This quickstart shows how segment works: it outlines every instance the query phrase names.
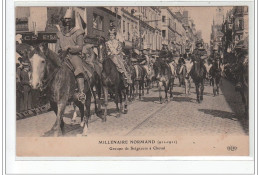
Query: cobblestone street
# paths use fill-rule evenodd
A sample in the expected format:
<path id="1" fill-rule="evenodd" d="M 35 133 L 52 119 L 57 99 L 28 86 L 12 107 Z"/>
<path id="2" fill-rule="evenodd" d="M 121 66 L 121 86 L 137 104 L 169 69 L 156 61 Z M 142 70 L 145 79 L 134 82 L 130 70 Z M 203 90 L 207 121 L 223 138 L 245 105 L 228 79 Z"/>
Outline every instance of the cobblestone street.
<path id="1" fill-rule="evenodd" d="M 212 88 L 207 82 L 205 86 L 204 101 L 200 104 L 196 103 L 196 96 L 193 82 L 192 84 L 191 95 L 186 97 L 184 93 L 184 88 L 177 86 L 178 82 L 175 82 L 174 92 L 174 96 L 173 100 L 167 103 L 160 104 L 158 100 L 158 93 L 156 88 L 151 89 L 150 94 L 145 94 L 144 100 L 140 101 L 136 100 L 129 104 L 129 109 L 128 114 L 121 115 L 121 118 L 115 118 L 115 104 L 111 101 L 108 106 L 109 111 L 109 115 L 106 122 L 104 123 L 97 117 L 92 115 L 89 126 L 89 136 L 153 136 L 186 135 L 206 135 L 210 134 L 241 135 L 248 135 L 248 121 L 244 115 L 244 108 L 239 94 L 235 91 L 233 86 L 227 80 L 223 79 L 219 96 L 213 97 Z M 43 136 L 46 132 L 50 130 L 56 119 L 53 111 L 17 121 L 17 137 L 32 137 Z M 82 129 L 79 124 L 71 125 L 70 123 L 73 112 L 72 106 L 68 106 L 64 115 L 66 137 L 75 136 L 82 133 Z M 78 117 L 76 122 L 80 123 L 80 117 Z"/>

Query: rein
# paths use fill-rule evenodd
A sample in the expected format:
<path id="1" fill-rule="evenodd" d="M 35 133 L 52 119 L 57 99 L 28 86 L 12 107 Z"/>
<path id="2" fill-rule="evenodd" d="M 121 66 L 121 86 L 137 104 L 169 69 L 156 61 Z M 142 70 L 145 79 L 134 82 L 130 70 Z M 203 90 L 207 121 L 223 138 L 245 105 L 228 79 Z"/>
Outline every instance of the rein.
<path id="1" fill-rule="evenodd" d="M 45 90 L 53 79 L 56 74 L 60 69 L 60 67 L 58 67 L 51 73 L 53 74 L 50 74 L 44 81 L 43 79 L 44 84 L 43 82 L 44 86 L 40 88 L 41 91 Z"/>

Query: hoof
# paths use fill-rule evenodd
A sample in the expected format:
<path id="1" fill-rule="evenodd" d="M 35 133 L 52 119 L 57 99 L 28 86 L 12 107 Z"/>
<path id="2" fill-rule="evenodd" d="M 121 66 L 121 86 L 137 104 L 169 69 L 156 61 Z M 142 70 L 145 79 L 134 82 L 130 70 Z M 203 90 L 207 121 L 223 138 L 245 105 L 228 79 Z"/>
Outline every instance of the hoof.
<path id="1" fill-rule="evenodd" d="M 83 120 L 80 124 L 81 127 L 84 127 L 85 123 Z"/>
<path id="2" fill-rule="evenodd" d="M 116 118 L 120 118 L 121 117 L 120 113 L 117 113 L 116 116 Z"/>
<path id="3" fill-rule="evenodd" d="M 102 116 L 102 110 L 98 110 L 96 113 L 96 114 L 98 117 Z"/>
<path id="4" fill-rule="evenodd" d="M 57 131 L 53 133 L 54 138 L 55 137 L 58 137 L 63 136 L 61 129 L 60 131 Z"/>
<path id="5" fill-rule="evenodd" d="M 107 119 L 105 115 L 102 119 L 102 122 L 106 122 Z"/>
<path id="6" fill-rule="evenodd" d="M 124 109 L 124 114 L 127 114 L 128 113 L 128 109 Z"/>
<path id="7" fill-rule="evenodd" d="M 86 137 L 87 136 L 87 132 L 86 134 L 84 133 L 83 132 L 81 136 Z"/>

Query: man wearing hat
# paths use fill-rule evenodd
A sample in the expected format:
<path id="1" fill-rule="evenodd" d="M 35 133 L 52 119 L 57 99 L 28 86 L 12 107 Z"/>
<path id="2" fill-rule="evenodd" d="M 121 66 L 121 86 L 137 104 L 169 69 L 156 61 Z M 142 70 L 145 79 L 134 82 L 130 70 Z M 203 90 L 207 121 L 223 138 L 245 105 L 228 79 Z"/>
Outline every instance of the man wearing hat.
<path id="1" fill-rule="evenodd" d="M 61 19 L 62 25 L 61 29 L 57 34 L 56 52 L 61 54 L 65 52 L 69 53 L 67 55 L 74 68 L 74 74 L 76 78 L 78 85 L 79 92 L 78 97 L 79 101 L 84 102 L 86 97 L 84 93 L 84 78 L 86 78 L 83 67 L 83 63 L 82 61 L 81 54 L 83 46 L 84 38 L 84 30 L 77 26 L 75 26 L 75 12 L 71 9 L 73 8 L 69 8 L 66 12 L 64 17 Z"/>
<path id="2" fill-rule="evenodd" d="M 30 80 L 30 65 L 29 60 L 25 59 L 24 59 L 22 60 L 21 61 L 22 66 L 21 69 L 16 73 L 19 75 L 17 75 L 21 85 L 22 99 L 21 105 L 21 110 L 26 110 L 31 109 L 32 99 L 31 91 Z"/>
<path id="3" fill-rule="evenodd" d="M 213 48 L 213 52 L 211 56 L 211 57 L 213 61 L 220 60 L 220 55 L 218 51 L 218 47 L 216 44 Z"/>
<path id="4" fill-rule="evenodd" d="M 127 85 L 132 83 L 131 78 L 125 67 L 123 57 L 122 46 L 121 42 L 119 42 L 116 38 L 117 33 L 114 27 L 113 29 L 109 30 L 109 40 L 104 44 L 106 44 L 107 54 L 114 63 L 116 65 L 117 69 L 123 76 L 124 83 L 125 87 L 127 87 L 129 86 Z"/>
<path id="5" fill-rule="evenodd" d="M 204 64 L 206 57 L 207 59 L 207 53 L 203 46 L 203 42 L 202 40 L 198 40 L 196 43 L 196 47 L 193 52 L 192 55 L 192 60 L 193 62 L 195 61 L 199 61 L 197 62 L 203 61 Z M 205 71 L 205 72 L 207 71 L 205 66 L 203 63 L 203 68 Z"/>

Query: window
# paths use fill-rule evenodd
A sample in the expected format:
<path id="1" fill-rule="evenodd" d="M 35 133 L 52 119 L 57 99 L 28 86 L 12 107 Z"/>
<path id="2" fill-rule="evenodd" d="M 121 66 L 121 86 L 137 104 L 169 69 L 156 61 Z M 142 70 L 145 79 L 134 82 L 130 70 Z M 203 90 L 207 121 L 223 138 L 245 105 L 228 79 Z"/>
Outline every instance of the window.
<path id="1" fill-rule="evenodd" d="M 100 30 L 103 30 L 103 17 L 96 14 L 93 14 L 93 28 Z"/>
<path id="2" fill-rule="evenodd" d="M 131 24 L 127 23 L 127 30 L 128 34 L 127 32 L 128 36 L 128 40 L 130 40 L 130 25 Z"/>
<path id="3" fill-rule="evenodd" d="M 165 18 L 167 17 L 163 16 L 162 17 L 162 22 L 165 22 Z"/>
<path id="4" fill-rule="evenodd" d="M 123 33 L 125 33 L 125 21 L 123 21 Z"/>
<path id="5" fill-rule="evenodd" d="M 114 21 L 112 20 L 110 20 L 110 27 L 114 26 Z"/>
<path id="6" fill-rule="evenodd" d="M 19 31 L 27 31 L 29 30 L 28 25 L 28 20 L 30 15 L 30 11 L 29 7 L 17 7 L 16 10 L 16 30 Z"/>
<path id="7" fill-rule="evenodd" d="M 239 29 L 243 29 L 243 20 L 241 18 L 239 21 L 239 26 L 238 24 Z"/>
<path id="8" fill-rule="evenodd" d="M 165 38 L 166 36 L 166 30 L 162 30 L 162 37 Z"/>

